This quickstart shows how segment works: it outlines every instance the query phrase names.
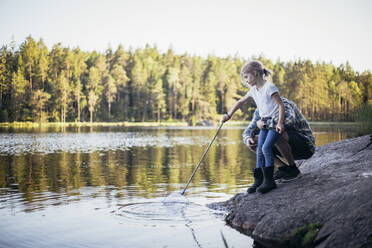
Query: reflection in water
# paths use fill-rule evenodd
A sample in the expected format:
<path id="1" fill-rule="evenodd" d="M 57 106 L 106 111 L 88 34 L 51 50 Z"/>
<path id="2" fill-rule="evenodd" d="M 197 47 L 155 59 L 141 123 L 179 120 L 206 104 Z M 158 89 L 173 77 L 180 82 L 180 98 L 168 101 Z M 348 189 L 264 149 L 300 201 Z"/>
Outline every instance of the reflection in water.
<path id="1" fill-rule="evenodd" d="M 190 176 L 208 141 L 210 130 L 191 130 L 181 131 L 180 135 L 172 132 L 166 135 L 162 134 L 160 137 L 171 136 L 167 139 L 169 144 L 174 142 L 172 146 L 149 145 L 148 138 L 136 146 L 129 146 L 126 150 L 116 149 L 110 149 L 118 142 L 114 141 L 112 146 L 110 138 L 103 143 L 108 144 L 105 150 L 98 149 L 90 153 L 80 152 L 65 152 L 43 153 L 37 152 L 24 154 L 27 150 L 23 150 L 18 154 L 11 154 L 4 156 L 0 156 L 0 188 L 14 188 L 18 191 L 24 193 L 28 201 L 33 202 L 36 194 L 44 191 L 68 194 L 72 190 L 87 186 L 111 186 L 117 189 L 123 189 L 122 197 L 140 196 L 145 197 L 157 197 L 180 189 Z M 205 187 L 212 190 L 228 193 L 234 189 L 229 185 L 246 185 L 249 180 L 249 168 L 255 159 L 240 142 L 240 132 L 235 130 L 218 139 L 215 146 L 211 148 L 193 182 L 195 187 Z M 52 143 L 58 143 L 60 138 L 56 137 L 53 142 L 49 136 L 45 144 L 40 144 L 40 139 L 35 139 L 36 148 L 33 147 L 33 143 L 27 143 L 28 148 L 34 151 L 41 147 L 47 147 Z M 100 134 L 90 140 L 101 144 L 101 137 L 113 137 Z M 189 144 L 179 144 L 174 140 L 188 140 Z M 158 139 L 159 135 L 152 135 L 152 140 Z M 114 140 L 120 140 L 123 136 L 118 135 Z M 10 149 L 6 149 L 2 153 L 7 153 Z M 15 140 L 14 144 L 23 142 Z M 80 145 L 87 144 L 83 140 Z M 75 143 L 80 142 L 79 138 Z M 189 132 L 185 138 L 185 133 Z M 47 134 L 43 134 L 43 139 Z M 49 147 L 50 151 L 55 151 Z M 3 144 L 7 142 L 2 140 Z"/>
<path id="2" fill-rule="evenodd" d="M 224 200 L 239 192 L 243 192 L 253 181 L 250 168 L 255 167 L 255 155 L 250 152 L 240 140 L 243 129 L 235 128 L 222 130 L 204 160 L 187 192 L 190 204 L 175 202 L 171 204 L 164 204 L 160 201 L 173 192 L 181 192 L 215 131 L 210 128 L 158 128 L 138 128 L 126 129 L 115 128 L 93 132 L 67 130 L 63 133 L 50 132 L 34 133 L 0 133 L 0 230 L 7 238 L 0 242 L 0 246 L 36 247 L 58 246 L 93 247 L 108 246 L 115 247 L 154 247 L 153 243 L 159 242 L 155 247 L 224 247 L 220 237 L 220 230 L 231 246 L 238 247 L 247 247 L 247 238 L 224 226 L 221 216 L 205 208 L 204 203 Z M 317 146 L 350 137 L 356 134 L 351 131 L 315 129 Z M 184 236 L 174 238 L 185 231 L 185 227 L 191 238 L 186 241 Z M 149 233 L 138 238 L 138 233 L 143 233 L 144 229 Z M 38 230 L 44 230 L 45 234 L 39 237 Z M 114 229 L 107 232 L 105 226 Z M 70 234 L 69 228 L 78 234 Z M 91 239 L 81 238 L 87 234 Z M 70 244 L 65 244 L 65 240 L 70 240 Z"/>

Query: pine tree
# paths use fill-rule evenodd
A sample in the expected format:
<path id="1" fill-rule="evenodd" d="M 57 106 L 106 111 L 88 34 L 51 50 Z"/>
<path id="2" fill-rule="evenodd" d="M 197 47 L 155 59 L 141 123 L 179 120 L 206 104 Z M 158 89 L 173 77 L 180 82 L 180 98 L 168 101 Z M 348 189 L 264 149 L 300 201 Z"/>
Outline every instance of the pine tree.
<path id="1" fill-rule="evenodd" d="M 59 76 L 57 80 L 55 91 L 55 93 L 57 97 L 57 103 L 60 107 L 60 117 L 61 115 L 60 121 L 64 123 L 65 121 L 66 123 L 66 116 L 69 105 L 71 102 L 71 87 L 67 78 L 66 77 L 66 73 L 62 72 Z"/>
<path id="2" fill-rule="evenodd" d="M 74 97 L 74 100 L 76 104 L 76 118 L 79 123 L 81 119 L 81 108 L 82 110 L 81 102 L 85 99 L 85 95 L 83 93 L 83 85 L 82 81 L 84 72 L 86 72 L 87 68 L 87 66 L 85 62 L 86 61 L 86 57 L 85 53 L 81 52 L 79 48 L 77 48 L 73 50 L 72 64 L 71 66 L 72 78 L 72 89 Z"/>
<path id="3" fill-rule="evenodd" d="M 89 70 L 89 74 L 87 83 L 86 87 L 88 99 L 88 104 L 90 115 L 90 122 L 93 122 L 93 114 L 97 105 L 99 101 L 99 96 L 101 95 L 102 91 L 102 84 L 101 77 L 100 77 L 98 69 L 93 66 Z"/>
<path id="4" fill-rule="evenodd" d="M 40 89 L 37 90 L 32 93 L 31 104 L 33 107 L 33 111 L 34 111 L 33 115 L 38 122 L 43 122 L 47 119 L 46 118 L 44 111 L 43 113 L 45 105 L 49 99 L 50 98 L 50 94 Z"/>
<path id="5" fill-rule="evenodd" d="M 130 94 L 132 103 L 133 103 L 131 107 L 132 111 L 131 116 L 133 119 L 138 120 L 143 117 L 145 104 L 144 100 L 144 96 L 145 92 L 144 93 L 145 86 L 147 79 L 147 74 L 143 65 L 142 58 L 142 53 L 138 48 L 133 55 L 130 68 L 131 86 Z"/>
<path id="6" fill-rule="evenodd" d="M 44 43 L 42 39 L 40 39 L 37 44 L 39 50 L 35 71 L 36 76 L 36 80 L 37 84 L 35 88 L 44 90 L 46 81 L 47 80 L 49 63 L 49 57 L 48 59 L 49 52 L 47 47 Z"/>
<path id="7" fill-rule="evenodd" d="M 123 113 L 123 120 L 127 120 L 128 116 L 129 106 L 129 84 L 128 86 L 129 78 L 125 70 L 122 65 L 115 64 L 110 72 L 110 74 L 114 81 L 114 84 L 117 90 L 116 89 L 117 95 L 116 93 L 115 100 L 120 103 L 120 94 L 124 94 L 124 101 L 123 105 L 118 108 L 120 108 L 122 113 Z"/>
<path id="8" fill-rule="evenodd" d="M 107 103 L 108 107 L 108 113 L 107 111 L 108 116 L 108 120 L 112 119 L 111 118 L 111 104 L 115 99 L 115 97 L 117 93 L 117 86 L 116 86 L 114 78 L 110 75 L 107 75 L 104 81 L 104 90 Z"/>
<path id="9" fill-rule="evenodd" d="M 27 86 L 28 83 L 20 69 L 16 72 L 13 72 L 12 76 L 11 89 L 10 115 L 10 118 L 14 121 L 25 120 L 25 113 L 26 97 L 25 99 Z"/>
<path id="10" fill-rule="evenodd" d="M 37 63 L 40 51 L 34 39 L 30 36 L 28 37 L 27 37 L 25 42 L 21 45 L 20 49 L 20 53 L 22 57 L 22 60 L 24 64 L 26 71 L 25 69 L 26 74 L 25 75 L 29 82 L 31 92 L 33 89 L 33 81 L 35 68 Z"/>
<path id="11" fill-rule="evenodd" d="M 199 119 L 197 115 L 199 107 L 202 105 L 201 98 L 200 90 L 201 86 L 201 83 L 204 71 L 204 62 L 202 58 L 200 57 L 195 56 L 192 60 L 192 65 L 191 69 L 192 75 L 192 86 L 191 107 L 191 115 L 189 119 L 192 125 L 196 125 L 196 120 Z"/>
<path id="12" fill-rule="evenodd" d="M 2 107 L 3 105 L 3 94 L 7 92 L 8 90 L 9 85 L 8 82 L 8 74 L 9 72 L 7 70 L 7 49 L 5 46 L 0 49 L 0 111 L 3 111 Z"/>
<path id="13" fill-rule="evenodd" d="M 182 62 L 181 69 L 179 75 L 179 85 L 180 89 L 179 96 L 179 112 L 182 118 L 187 118 L 188 122 L 190 122 L 189 118 L 190 116 L 190 104 L 192 97 L 192 76 L 191 72 L 192 62 L 190 57 L 186 54 L 182 56 Z"/>
<path id="14" fill-rule="evenodd" d="M 179 69 L 174 67 L 169 67 L 167 71 L 166 78 L 167 84 L 169 88 L 168 89 L 168 101 L 172 118 L 175 119 L 177 118 L 177 103 L 179 84 Z"/>

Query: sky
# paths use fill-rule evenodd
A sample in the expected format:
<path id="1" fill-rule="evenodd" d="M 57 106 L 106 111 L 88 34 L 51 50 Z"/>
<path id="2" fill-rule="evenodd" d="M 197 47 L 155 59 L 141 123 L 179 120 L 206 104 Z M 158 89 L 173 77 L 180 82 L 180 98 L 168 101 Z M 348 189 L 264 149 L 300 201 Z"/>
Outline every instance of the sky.
<path id="1" fill-rule="evenodd" d="M 314 0 L 308 1 L 278 0 L 159 0 L 19 0 L 0 0 L 0 46 L 10 44 L 13 38 L 18 46 L 30 35 L 38 41 L 41 37 L 49 48 L 58 43 L 72 48 L 79 47 L 85 51 L 98 51 L 103 52 L 109 47 L 116 49 L 120 43 L 126 48 L 143 48 L 146 44 L 156 45 L 161 52 L 165 52 L 170 47 L 178 54 L 186 53 L 206 57 L 209 53 L 221 57 L 237 55 L 248 60 L 252 56 L 262 55 L 272 60 L 292 61 L 298 58 L 330 63 L 337 66 L 348 61 L 353 68 L 360 72 L 372 69 L 372 0 Z"/>

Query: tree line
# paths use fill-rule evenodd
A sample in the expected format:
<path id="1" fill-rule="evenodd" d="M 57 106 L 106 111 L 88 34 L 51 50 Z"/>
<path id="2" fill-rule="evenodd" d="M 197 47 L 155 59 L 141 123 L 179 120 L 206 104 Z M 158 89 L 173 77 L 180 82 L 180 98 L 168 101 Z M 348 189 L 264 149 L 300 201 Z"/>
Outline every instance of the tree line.
<path id="1" fill-rule="evenodd" d="M 187 54 L 178 55 L 171 49 L 162 54 L 155 46 L 147 45 L 143 48 L 134 49 L 130 48 L 126 50 L 120 44 L 116 49 L 108 48 L 104 53 L 82 51 L 79 47 L 75 48 L 63 47 L 61 43 L 55 44 L 50 51 L 41 38 L 38 42 L 29 35 L 19 47 L 13 42 L 2 46 L 0 50 L 0 122 L 23 121 L 46 122 L 117 121 L 158 121 L 181 120 L 194 124 L 199 120 L 214 119 L 232 107 L 236 100 L 240 99 L 247 91 L 240 83 L 240 69 L 247 59 L 229 56 L 224 58 L 211 55 L 205 58 Z M 279 88 L 280 94 L 294 101 L 309 120 L 353 120 L 355 110 L 361 106 L 372 103 L 372 75 L 370 71 L 358 72 L 353 70 L 349 63 L 337 67 L 330 63 L 298 59 L 286 62 L 279 60 L 275 62 L 260 56 L 248 59 L 259 59 L 273 74 L 271 80 Z M 238 120 L 248 120 L 255 106 L 252 100 L 233 116 Z"/>

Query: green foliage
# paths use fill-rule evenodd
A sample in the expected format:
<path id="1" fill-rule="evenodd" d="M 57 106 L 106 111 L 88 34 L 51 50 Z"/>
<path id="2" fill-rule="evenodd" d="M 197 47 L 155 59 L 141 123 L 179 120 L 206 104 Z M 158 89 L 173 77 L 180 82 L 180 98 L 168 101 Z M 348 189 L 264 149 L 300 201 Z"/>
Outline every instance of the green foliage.
<path id="1" fill-rule="evenodd" d="M 7 51 L 6 47 L 3 47 L 0 51 L 1 55 L 0 56 L 0 91 L 2 96 L 2 93 L 8 90 L 9 85 L 7 80 L 9 76 L 8 75 L 9 72 L 7 70 Z"/>
<path id="2" fill-rule="evenodd" d="M 360 248 L 365 248 L 372 247 L 372 234 L 370 234 L 369 236 L 368 234 L 367 240 L 365 242 Z"/>
<path id="3" fill-rule="evenodd" d="M 34 73 L 36 65 L 38 61 L 39 53 L 40 53 L 39 48 L 36 43 L 34 39 L 30 36 L 28 37 L 27 37 L 25 42 L 21 45 L 20 50 L 20 55 L 22 58 L 24 69 L 26 79 L 28 79 L 30 86 L 31 92 L 33 88 L 33 78 L 35 77 L 35 73 Z"/>
<path id="4" fill-rule="evenodd" d="M 47 117 L 44 111 L 45 106 L 47 102 L 50 98 L 51 97 L 49 93 L 42 91 L 44 90 L 39 89 L 39 90 L 34 91 L 31 98 L 31 104 L 33 107 L 33 111 L 34 121 L 43 122 L 45 122 L 47 118 L 45 117 Z"/>
<path id="5" fill-rule="evenodd" d="M 20 121 L 25 120 L 24 110 L 27 108 L 26 101 L 27 80 L 25 79 L 21 70 L 16 71 L 18 72 L 13 72 L 12 75 L 11 89 L 10 96 L 10 106 L 8 106 L 10 110 L 11 116 L 11 120 L 13 121 L 22 120 Z"/>
<path id="6" fill-rule="evenodd" d="M 97 104 L 99 100 L 99 96 L 101 95 L 102 88 L 103 88 L 101 84 L 102 82 L 102 77 L 100 76 L 100 72 L 96 67 L 92 66 L 89 70 L 88 80 L 86 86 L 88 98 L 88 107 L 90 114 L 90 122 L 94 121 L 93 120 L 93 113 Z M 102 66 L 101 64 L 101 68 L 102 70 Z"/>
<path id="7" fill-rule="evenodd" d="M 0 122 L 8 122 L 8 113 L 6 109 L 3 109 L 0 113 Z"/>
<path id="8" fill-rule="evenodd" d="M 368 133 L 372 133 L 372 101 L 369 101 L 369 102 L 362 105 L 355 110 L 354 115 L 355 121 L 359 122 L 360 124 L 360 132 L 363 134 Z"/>
<path id="9" fill-rule="evenodd" d="M 306 225 L 296 229 L 292 234 L 290 240 L 285 242 L 285 245 L 282 247 L 289 247 L 287 248 L 295 247 L 310 248 L 315 246 L 314 242 L 313 242 L 317 235 L 322 225 L 318 223 L 313 223 Z"/>
<path id="10" fill-rule="evenodd" d="M 70 95 L 71 97 L 71 88 L 69 82 L 64 73 L 61 73 L 58 78 L 56 84 L 55 90 L 56 100 L 57 106 L 61 106 L 61 122 L 65 122 L 66 120 L 66 113 L 68 109 L 68 105 L 70 104 L 71 100 Z"/>
<path id="11" fill-rule="evenodd" d="M 105 53 L 94 52 L 84 52 L 77 48 L 71 50 L 58 43 L 49 51 L 41 38 L 37 43 L 30 35 L 18 48 L 11 44 L 0 49 L 0 104 L 2 116 L 12 121 L 72 121 L 158 121 L 156 122 L 171 120 L 186 121 L 191 124 L 207 119 L 219 119 L 221 114 L 230 109 L 236 101 L 247 93 L 247 89 L 240 84 L 239 70 L 247 60 L 237 57 L 220 58 L 211 55 L 206 58 L 186 54 L 177 55 L 170 49 L 161 55 L 156 46 L 147 45 L 143 48 L 125 50 L 120 44 L 116 50 L 107 49 Z M 300 60 L 285 62 L 279 60 L 274 63 L 262 56 L 249 58 L 261 60 L 273 73 L 271 80 L 279 88 L 280 94 L 294 101 L 309 120 L 337 121 L 360 120 L 366 115 L 371 116 L 370 110 L 360 107 L 372 100 L 372 74 L 369 70 L 362 73 L 355 72 L 348 63 L 337 67 L 327 63 L 313 63 L 308 60 Z M 250 101 L 234 115 L 234 120 L 249 120 L 255 107 L 254 101 Z"/>

